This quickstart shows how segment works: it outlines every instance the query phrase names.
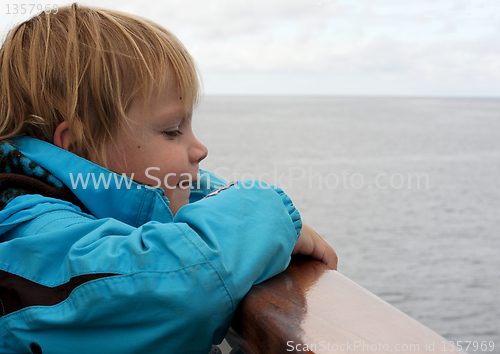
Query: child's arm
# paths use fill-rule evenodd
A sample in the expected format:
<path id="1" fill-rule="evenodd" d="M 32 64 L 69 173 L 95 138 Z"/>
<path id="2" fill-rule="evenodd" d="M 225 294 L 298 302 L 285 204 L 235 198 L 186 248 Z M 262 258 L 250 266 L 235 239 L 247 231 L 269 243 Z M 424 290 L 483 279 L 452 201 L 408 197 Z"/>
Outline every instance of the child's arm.
<path id="1" fill-rule="evenodd" d="M 327 264 L 330 269 L 337 269 L 337 264 L 338 260 L 335 252 L 332 247 L 319 236 L 312 228 L 305 224 L 303 224 L 301 234 L 295 247 L 292 254 L 300 254 L 313 257 Z M 210 193 L 228 183 L 221 178 L 211 172 L 200 170 L 200 178 L 191 193 L 190 200 L 192 202 L 198 201 Z"/>
<path id="2" fill-rule="evenodd" d="M 300 254 L 313 257 L 327 264 L 330 269 L 337 269 L 337 256 L 332 247 L 319 236 L 312 228 L 305 224 L 303 224 L 301 234 L 295 247 L 292 254 Z M 208 194 L 228 183 L 220 177 L 208 171 L 200 170 L 200 178 L 194 188 L 191 192 L 190 201 L 193 202 L 200 200 Z"/>

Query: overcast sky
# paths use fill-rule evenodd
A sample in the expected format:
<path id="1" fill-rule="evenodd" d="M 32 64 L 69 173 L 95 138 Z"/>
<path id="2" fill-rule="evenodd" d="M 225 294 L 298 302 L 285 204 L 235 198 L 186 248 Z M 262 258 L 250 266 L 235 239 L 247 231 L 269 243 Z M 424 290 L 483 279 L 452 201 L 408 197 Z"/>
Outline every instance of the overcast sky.
<path id="1" fill-rule="evenodd" d="M 122 0 L 80 1 L 80 3 L 131 12 L 154 20 L 170 30 L 180 38 L 194 57 L 201 71 L 205 94 L 282 95 L 336 95 L 451 96 L 500 97 L 500 0 L 245 0 L 170 0 L 154 1 Z M 15 12 L 14 4 L 29 3 L 33 1 L 8 1 L 1 4 L 0 23 L 2 31 L 28 16 L 9 14 Z M 46 2 L 62 5 L 68 2 Z"/>

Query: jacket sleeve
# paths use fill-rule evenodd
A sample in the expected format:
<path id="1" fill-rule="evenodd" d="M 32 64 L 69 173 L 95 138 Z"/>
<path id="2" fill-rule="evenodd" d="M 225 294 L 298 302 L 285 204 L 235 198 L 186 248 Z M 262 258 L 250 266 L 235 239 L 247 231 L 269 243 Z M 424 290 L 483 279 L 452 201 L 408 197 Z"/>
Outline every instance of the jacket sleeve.
<path id="1" fill-rule="evenodd" d="M 300 216 L 288 197 L 279 189 L 249 182 L 241 182 L 216 194 L 187 205 L 180 209 L 172 223 L 148 222 L 137 229 L 114 219 L 97 219 L 49 200 L 43 213 L 11 230 L 18 235 L 0 245 L 0 292 L 5 314 L 0 319 L 0 352 L 28 352 L 32 342 L 51 353 L 94 353 L 109 352 L 132 353 L 207 353 L 212 343 L 219 343 L 224 336 L 239 302 L 252 285 L 273 276 L 286 268 L 301 228 Z M 7 303 L 13 296 L 21 299 L 18 304 Z"/>

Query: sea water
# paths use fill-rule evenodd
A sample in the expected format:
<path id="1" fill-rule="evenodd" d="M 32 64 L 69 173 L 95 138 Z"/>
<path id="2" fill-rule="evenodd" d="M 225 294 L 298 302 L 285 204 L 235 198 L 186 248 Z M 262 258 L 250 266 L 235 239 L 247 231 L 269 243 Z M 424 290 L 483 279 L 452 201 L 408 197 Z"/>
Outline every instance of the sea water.
<path id="1" fill-rule="evenodd" d="M 204 97 L 192 120 L 196 135 L 209 148 L 209 156 L 200 167 L 219 173 L 228 180 L 243 179 L 257 179 L 283 188 L 292 198 L 303 218 L 331 244 L 339 255 L 339 271 L 359 284 L 451 341 L 494 342 L 496 353 L 500 353 L 500 204 L 500 99 L 375 98 L 307 97 Z M 475 348 L 470 345 L 468 352 L 492 352 Z"/>

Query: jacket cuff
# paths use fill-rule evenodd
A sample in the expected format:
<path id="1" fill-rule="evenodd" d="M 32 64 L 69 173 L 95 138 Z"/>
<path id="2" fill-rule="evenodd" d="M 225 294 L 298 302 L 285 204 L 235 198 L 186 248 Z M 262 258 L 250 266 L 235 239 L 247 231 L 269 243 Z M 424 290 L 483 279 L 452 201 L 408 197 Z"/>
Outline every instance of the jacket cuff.
<path id="1" fill-rule="evenodd" d="M 278 194 L 281 198 L 283 203 L 285 206 L 291 218 L 295 228 L 297 237 L 297 239 L 300 235 L 302 227 L 302 222 L 300 214 L 293 204 L 289 196 L 285 194 L 285 193 L 281 188 L 277 187 L 273 187 Z"/>

